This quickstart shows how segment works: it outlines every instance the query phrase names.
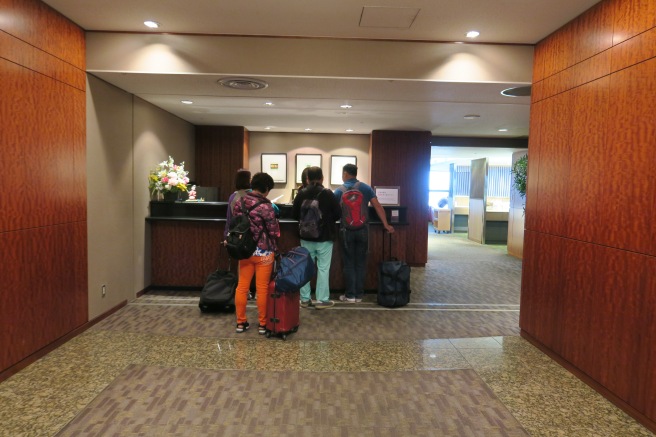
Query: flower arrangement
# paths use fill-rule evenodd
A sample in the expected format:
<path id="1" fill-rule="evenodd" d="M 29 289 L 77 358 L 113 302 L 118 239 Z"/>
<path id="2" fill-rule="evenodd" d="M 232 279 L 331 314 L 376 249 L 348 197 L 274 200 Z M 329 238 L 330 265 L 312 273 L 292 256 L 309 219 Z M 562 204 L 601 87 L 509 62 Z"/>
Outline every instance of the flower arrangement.
<path id="1" fill-rule="evenodd" d="M 152 194 L 170 192 L 175 193 L 187 191 L 187 184 L 189 180 L 187 176 L 188 172 L 184 170 L 184 162 L 178 165 L 174 164 L 173 158 L 169 156 L 168 160 L 159 163 L 155 169 L 151 171 L 148 178 L 149 182 L 149 189 Z"/>

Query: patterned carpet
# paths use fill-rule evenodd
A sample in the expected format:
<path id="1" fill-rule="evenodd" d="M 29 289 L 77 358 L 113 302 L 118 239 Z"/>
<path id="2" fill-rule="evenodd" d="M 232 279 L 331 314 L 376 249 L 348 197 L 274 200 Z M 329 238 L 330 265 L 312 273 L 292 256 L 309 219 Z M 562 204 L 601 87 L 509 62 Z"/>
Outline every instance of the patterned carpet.
<path id="1" fill-rule="evenodd" d="M 184 436 L 209 435 L 226 437 L 271 435 L 308 437 L 323 436 L 408 436 L 412 435 L 457 436 L 528 436 L 517 421 L 471 369 L 445 372 L 333 373 L 243 371 L 219 371 L 131 365 L 69 424 L 57 435 L 62 436 L 115 435 L 128 436 Z"/>

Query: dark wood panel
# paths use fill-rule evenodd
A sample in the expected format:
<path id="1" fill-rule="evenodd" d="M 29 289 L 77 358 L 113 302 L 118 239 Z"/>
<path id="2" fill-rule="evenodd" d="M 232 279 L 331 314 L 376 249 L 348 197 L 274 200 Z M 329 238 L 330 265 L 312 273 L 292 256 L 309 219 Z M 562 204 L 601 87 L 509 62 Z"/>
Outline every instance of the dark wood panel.
<path id="1" fill-rule="evenodd" d="M 543 105 L 541 118 L 539 175 L 537 203 L 536 207 L 537 223 L 536 228 L 541 231 L 556 235 L 562 235 L 567 219 L 567 196 L 569 180 L 569 160 L 571 137 L 571 124 L 572 105 L 570 93 L 563 93 L 543 101 Z"/>
<path id="2" fill-rule="evenodd" d="M 606 193 L 607 199 L 624 199 L 627 207 L 613 206 L 612 216 L 614 220 L 606 222 L 605 244 L 642 253 L 649 253 L 651 246 L 650 236 L 653 228 L 652 203 L 656 182 L 653 176 L 653 153 L 656 148 L 656 101 L 653 97 L 656 93 L 656 58 L 611 75 L 609 116 L 607 122 L 608 150 L 606 172 L 603 182 L 607 189 Z"/>
<path id="3" fill-rule="evenodd" d="M 11 345 L 0 349 L 0 369 L 7 368 L 87 321 L 87 296 L 86 223 L 76 223 L 4 233 L 0 233 L 0 242 L 3 248 L 3 261 L 0 265 L 0 280 L 3 304 L 0 310 L 0 334 L 3 345 Z"/>
<path id="4" fill-rule="evenodd" d="M 541 122 L 544 105 L 544 102 L 536 102 L 532 104 L 530 116 L 528 155 L 529 157 L 528 163 L 527 184 L 525 216 L 525 228 L 536 230 L 538 225 L 537 220 L 538 191 L 540 154 Z"/>
<path id="5" fill-rule="evenodd" d="M 428 179 L 430 168 L 430 144 L 431 134 L 427 131 L 373 131 L 371 137 L 371 186 L 400 186 L 401 205 L 407 206 L 407 213 L 409 225 L 406 229 L 406 254 L 400 258 L 413 265 L 424 265 L 427 261 L 428 230 L 426 216 L 428 201 Z M 391 163 L 398 171 L 390 171 Z"/>
<path id="6" fill-rule="evenodd" d="M 534 297 L 535 292 L 534 277 L 537 270 L 536 265 L 536 248 L 539 235 L 535 232 L 527 228 L 524 232 L 524 239 L 522 265 L 522 272 L 520 302 L 520 308 L 519 325 L 522 330 L 531 333 L 535 333 L 535 326 L 540 322 L 536 315 L 536 301 Z"/>
<path id="7" fill-rule="evenodd" d="M 615 1 L 611 2 L 613 9 L 614 18 L 613 35 L 613 44 L 616 45 L 638 34 L 656 26 L 656 3 L 652 0 L 624 0 L 620 1 Z"/>
<path id="8" fill-rule="evenodd" d="M 554 348 L 561 356 L 585 372 L 589 372 L 598 363 L 593 354 L 591 339 L 599 334 L 597 327 L 592 323 L 596 310 L 596 290 L 591 286 L 595 279 L 595 246 L 577 241 L 562 239 L 562 288 L 549 290 L 550 293 L 558 294 L 560 308 L 556 315 L 560 336 Z"/>
<path id="9" fill-rule="evenodd" d="M 219 200 L 227 200 L 231 193 L 235 191 L 234 179 L 237 170 L 243 167 L 247 158 L 246 154 L 248 137 L 244 128 L 239 126 L 196 126 L 196 147 L 195 152 L 196 174 L 196 184 L 203 186 L 219 187 Z"/>
<path id="10" fill-rule="evenodd" d="M 611 68 L 613 72 L 623 69 L 649 59 L 656 57 L 656 27 L 652 29 L 629 39 L 617 45 L 612 48 L 612 64 Z"/>
<path id="11" fill-rule="evenodd" d="M 0 0 L 0 10 L 11 11 L 11 19 L 2 20 L 0 24 L 3 31 L 63 60 L 81 70 L 85 70 L 85 34 L 81 28 L 39 0 Z"/>
<path id="12" fill-rule="evenodd" d="M 609 206 L 604 200 L 606 196 L 605 186 L 598 181 L 605 179 L 604 166 L 608 157 L 605 127 L 608 115 L 610 79 L 607 77 L 572 90 L 573 130 L 570 153 L 569 183 L 566 196 L 568 216 L 565 224 L 564 235 L 575 239 L 591 242 L 600 242 L 606 231 L 606 221 L 615 209 Z"/>
<path id="13" fill-rule="evenodd" d="M 653 369 L 639 369 L 636 360 L 642 353 L 639 349 L 639 339 L 644 328 L 639 325 L 639 314 L 645 299 L 644 278 L 649 275 L 645 256 L 611 248 L 597 246 L 595 261 L 595 282 L 589 286 L 595 295 L 593 325 L 596 329 L 595 334 L 591 339 L 593 343 L 593 353 L 596 359 L 596 364 L 590 371 L 590 375 L 627 403 L 631 395 L 631 380 L 646 377 Z"/>
<path id="14" fill-rule="evenodd" d="M 640 352 L 636 359 L 638 368 L 640 372 L 640 378 L 632 378 L 632 388 L 629 400 L 631 404 L 635 404 L 644 414 L 656 422 L 656 372 L 652 369 L 656 369 L 656 348 L 653 341 L 656 337 L 656 275 L 652 273 L 656 271 L 656 257 L 650 257 L 646 262 L 647 275 L 643 277 L 645 284 L 644 300 L 641 305 L 638 324 L 640 331 L 637 338 L 638 343 L 637 347 Z M 656 428 L 652 429 L 656 432 Z"/>

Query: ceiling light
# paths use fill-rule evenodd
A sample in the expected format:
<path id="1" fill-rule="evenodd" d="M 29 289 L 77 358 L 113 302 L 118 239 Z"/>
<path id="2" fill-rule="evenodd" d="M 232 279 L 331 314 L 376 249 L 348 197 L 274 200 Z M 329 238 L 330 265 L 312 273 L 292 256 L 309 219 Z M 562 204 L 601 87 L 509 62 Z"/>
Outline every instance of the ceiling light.
<path id="1" fill-rule="evenodd" d="M 355 130 L 351 129 L 346 129 L 346 132 L 352 132 Z"/>
<path id="2" fill-rule="evenodd" d="M 340 105 L 340 108 L 344 109 L 348 109 L 352 108 L 352 105 L 346 104 L 342 104 L 344 105 Z"/>
<path id="3" fill-rule="evenodd" d="M 531 85 L 527 85 L 529 86 L 514 87 L 502 90 L 501 94 L 508 97 L 530 96 L 532 88 Z"/>
<path id="4" fill-rule="evenodd" d="M 272 102 L 265 102 L 264 104 L 267 106 L 274 106 L 274 103 Z"/>
<path id="5" fill-rule="evenodd" d="M 181 103 L 189 105 L 193 104 L 193 101 L 189 100 L 182 100 Z"/>
<path id="6" fill-rule="evenodd" d="M 469 115 L 465 115 L 464 118 L 469 120 L 474 119 L 480 118 L 480 115 L 474 114 L 467 114 Z"/>
<path id="7" fill-rule="evenodd" d="M 270 130 L 276 127 L 274 126 L 267 126 L 266 125 L 265 130 Z"/>
<path id="8" fill-rule="evenodd" d="M 497 130 L 500 132 L 506 132 L 509 130 L 506 128 L 501 128 Z"/>
<path id="9" fill-rule="evenodd" d="M 150 20 L 146 20 L 148 21 L 144 21 L 144 25 L 150 28 L 155 29 L 160 27 L 160 24 L 157 22 Z"/>
<path id="10" fill-rule="evenodd" d="M 312 129 L 310 128 L 305 128 L 304 130 L 307 132 L 312 131 Z"/>
<path id="11" fill-rule="evenodd" d="M 464 35 L 468 38 L 472 38 L 471 39 L 478 37 L 480 34 L 480 32 L 473 30 L 469 31 Z"/>
<path id="12" fill-rule="evenodd" d="M 248 91 L 249 90 L 257 90 L 267 88 L 268 84 L 265 82 L 260 80 L 248 78 L 233 77 L 224 78 L 217 81 L 220 85 L 229 88 Z"/>

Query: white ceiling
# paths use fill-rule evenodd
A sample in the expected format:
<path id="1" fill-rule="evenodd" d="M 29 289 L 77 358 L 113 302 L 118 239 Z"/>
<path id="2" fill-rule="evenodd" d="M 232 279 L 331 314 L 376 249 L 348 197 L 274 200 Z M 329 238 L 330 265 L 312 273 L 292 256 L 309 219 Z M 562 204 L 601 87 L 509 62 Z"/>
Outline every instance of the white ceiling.
<path id="1" fill-rule="evenodd" d="M 241 125 L 252 131 L 303 132 L 306 127 L 318 133 L 342 133 L 351 128 L 355 134 L 369 134 L 373 129 L 428 130 L 439 136 L 519 138 L 528 136 L 530 97 L 502 97 L 499 92 L 508 87 L 530 84 L 530 74 L 522 73 L 519 81 L 512 71 L 526 66 L 504 65 L 508 79 L 496 80 L 461 79 L 447 80 L 420 77 L 409 70 L 427 67 L 414 65 L 393 65 L 396 75 L 385 78 L 372 74 L 356 77 L 294 74 L 294 68 L 305 71 L 308 66 L 297 60 L 285 74 L 260 69 L 255 77 L 245 66 L 238 71 L 209 65 L 196 72 L 148 71 L 89 67 L 90 73 L 194 124 L 201 125 Z M 231 40 L 233 36 L 269 36 L 273 44 L 308 38 L 327 43 L 346 40 L 359 45 L 364 41 L 411 42 L 417 45 L 463 42 L 465 32 L 474 29 L 482 33 L 474 42 L 495 57 L 501 45 L 533 45 L 600 0 L 378 0 L 369 4 L 351 0 L 190 0 L 43 0 L 87 31 L 116 33 L 122 37 L 144 38 L 144 34 L 173 35 L 179 43 L 175 55 L 185 60 L 193 57 L 182 40 L 197 40 L 205 35 Z M 248 75 L 269 83 L 268 89 L 256 91 L 237 91 L 218 86 L 216 80 L 227 75 Z M 149 18 L 162 24 L 159 30 L 148 30 L 142 23 Z M 479 114 L 479 118 L 472 120 L 463 119 L 465 114 Z M 347 102 L 354 107 L 346 110 L 338 107 Z M 408 79 L 390 80 L 404 75 L 407 66 Z M 266 99 L 275 103 L 271 108 L 263 106 Z M 328 52 L 324 56 L 327 65 L 333 61 Z M 263 51 L 243 56 L 267 56 Z M 192 100 L 194 105 L 182 105 L 180 100 Z"/>

